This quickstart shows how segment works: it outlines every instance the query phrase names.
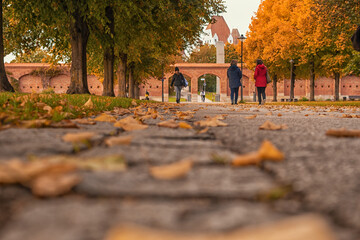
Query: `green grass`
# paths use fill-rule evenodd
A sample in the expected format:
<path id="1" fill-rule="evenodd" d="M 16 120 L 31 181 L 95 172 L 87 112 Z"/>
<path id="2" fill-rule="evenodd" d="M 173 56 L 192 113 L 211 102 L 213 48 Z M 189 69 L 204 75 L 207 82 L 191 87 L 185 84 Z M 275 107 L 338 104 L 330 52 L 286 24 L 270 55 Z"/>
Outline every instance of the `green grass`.
<path id="1" fill-rule="evenodd" d="M 6 117 L 8 122 L 19 120 L 47 119 L 55 121 L 60 121 L 64 119 L 68 119 L 85 117 L 97 114 L 103 111 L 107 111 L 112 110 L 116 107 L 129 108 L 133 99 L 123 98 L 108 97 L 89 95 L 85 94 L 81 95 L 53 94 L 35 94 L 13 93 L 3 92 L 5 93 L 0 93 L 0 124 L 2 119 Z M 93 103 L 93 108 L 86 108 L 82 106 L 91 98 Z M 48 113 L 43 106 L 36 105 L 44 103 L 52 108 L 51 113 Z M 142 101 L 137 100 L 138 103 Z"/>
<path id="2" fill-rule="evenodd" d="M 176 97 L 169 97 L 169 102 L 176 102 Z M 180 102 L 186 102 L 188 101 L 184 98 L 182 98 L 181 97 Z"/>

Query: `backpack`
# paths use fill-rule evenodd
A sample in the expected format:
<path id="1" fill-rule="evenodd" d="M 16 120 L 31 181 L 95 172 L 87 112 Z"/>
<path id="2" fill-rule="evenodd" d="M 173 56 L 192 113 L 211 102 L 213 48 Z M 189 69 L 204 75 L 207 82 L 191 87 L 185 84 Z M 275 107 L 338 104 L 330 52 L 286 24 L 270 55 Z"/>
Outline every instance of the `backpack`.
<path id="1" fill-rule="evenodd" d="M 183 83 L 184 87 L 186 87 L 188 86 L 188 81 L 184 78 L 184 85 Z"/>

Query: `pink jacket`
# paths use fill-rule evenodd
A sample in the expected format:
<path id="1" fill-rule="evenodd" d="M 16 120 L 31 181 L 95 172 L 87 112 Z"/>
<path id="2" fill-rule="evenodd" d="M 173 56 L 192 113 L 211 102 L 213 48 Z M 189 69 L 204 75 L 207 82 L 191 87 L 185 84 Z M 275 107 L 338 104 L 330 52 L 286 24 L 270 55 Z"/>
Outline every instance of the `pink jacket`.
<path id="1" fill-rule="evenodd" d="M 267 86 L 267 82 L 266 77 L 267 69 L 265 65 L 263 64 L 256 66 L 254 77 L 255 81 L 255 86 L 258 87 L 265 87 Z"/>

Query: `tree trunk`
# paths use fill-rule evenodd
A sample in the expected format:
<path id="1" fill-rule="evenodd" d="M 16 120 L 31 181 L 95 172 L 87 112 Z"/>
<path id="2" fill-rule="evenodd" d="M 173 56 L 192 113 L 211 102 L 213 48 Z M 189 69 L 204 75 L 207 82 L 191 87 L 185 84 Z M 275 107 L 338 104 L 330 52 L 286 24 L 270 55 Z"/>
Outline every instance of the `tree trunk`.
<path id="1" fill-rule="evenodd" d="M 139 85 L 135 80 L 134 91 L 135 99 L 140 99 L 140 90 Z"/>
<path id="2" fill-rule="evenodd" d="M 103 96 L 115 96 L 113 86 L 114 88 L 114 58 L 115 60 L 114 51 L 114 41 L 113 37 L 115 33 L 114 26 L 115 26 L 113 9 L 111 6 L 107 6 L 105 10 L 106 16 L 108 20 L 107 28 L 108 27 L 110 31 L 110 32 L 107 37 L 109 38 L 109 43 L 106 44 L 104 48 L 104 80 L 103 85 L 104 87 Z"/>
<path id="3" fill-rule="evenodd" d="M 277 102 L 277 76 L 276 73 L 273 77 L 273 102 Z"/>
<path id="4" fill-rule="evenodd" d="M 8 80 L 5 68 L 4 61 L 4 50 L 3 31 L 3 12 L 2 8 L 3 2 L 4 1 L 0 0 L 0 25 L 1 23 L 0 30 L 0 92 L 5 91 L 15 92 L 14 91 L 14 89 Z"/>
<path id="5" fill-rule="evenodd" d="M 292 102 L 294 100 L 294 96 L 295 80 L 295 70 L 294 63 L 292 60 L 291 65 L 291 77 L 290 81 L 291 79 L 290 86 L 290 98 Z"/>
<path id="6" fill-rule="evenodd" d="M 313 61 L 311 62 L 310 63 L 310 101 L 315 101 L 315 65 Z"/>
<path id="7" fill-rule="evenodd" d="M 89 31 L 87 23 L 85 21 L 84 17 L 81 16 L 79 9 L 76 9 L 72 17 L 70 27 L 70 42 L 72 50 L 72 60 L 70 72 L 71 74 L 71 80 L 69 88 L 67 91 L 68 94 L 89 94 L 87 79 L 87 68 L 86 49 L 89 36 Z"/>
<path id="8" fill-rule="evenodd" d="M 135 83 L 134 74 L 134 66 L 135 65 L 131 64 L 129 66 L 129 98 L 135 98 L 135 94 L 134 87 Z"/>
<path id="9" fill-rule="evenodd" d="M 124 54 L 120 53 L 119 65 L 118 66 L 117 76 L 119 88 L 118 87 L 119 92 L 118 97 L 122 97 L 125 98 L 126 96 L 126 81 L 127 63 L 127 54 Z"/>
<path id="10" fill-rule="evenodd" d="M 339 93 L 340 77 L 340 73 L 335 73 L 335 100 L 338 101 L 339 101 L 340 97 L 339 99 Z"/>

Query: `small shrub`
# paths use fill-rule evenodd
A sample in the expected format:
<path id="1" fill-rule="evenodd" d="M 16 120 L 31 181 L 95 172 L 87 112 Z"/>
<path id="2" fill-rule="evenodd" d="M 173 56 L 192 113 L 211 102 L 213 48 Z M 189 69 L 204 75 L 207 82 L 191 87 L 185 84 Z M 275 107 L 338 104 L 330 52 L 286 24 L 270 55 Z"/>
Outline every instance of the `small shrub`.
<path id="1" fill-rule="evenodd" d="M 49 87 L 49 88 L 43 90 L 42 93 L 45 94 L 54 94 L 55 92 L 53 88 Z"/>
<path id="2" fill-rule="evenodd" d="M 298 101 L 304 102 L 305 101 L 309 101 L 309 99 L 305 97 L 303 97 Z"/>

